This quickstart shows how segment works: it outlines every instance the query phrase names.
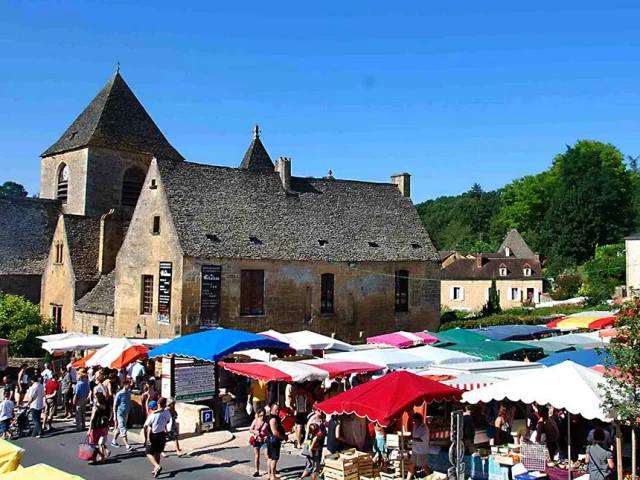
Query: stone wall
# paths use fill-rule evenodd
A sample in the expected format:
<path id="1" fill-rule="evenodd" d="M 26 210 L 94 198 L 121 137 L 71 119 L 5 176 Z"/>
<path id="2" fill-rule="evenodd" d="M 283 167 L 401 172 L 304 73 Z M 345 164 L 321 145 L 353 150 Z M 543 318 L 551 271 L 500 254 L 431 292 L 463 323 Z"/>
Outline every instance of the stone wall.
<path id="1" fill-rule="evenodd" d="M 438 281 L 429 281 L 423 279 L 435 278 L 440 269 L 436 262 L 380 262 L 358 263 L 351 267 L 346 263 L 312 262 L 291 262 L 260 260 L 206 260 L 184 259 L 184 266 L 182 299 L 183 333 L 198 331 L 199 327 L 201 280 L 201 264 L 222 265 L 221 294 L 221 323 L 223 327 L 257 332 L 269 329 L 286 332 L 308 329 L 327 335 L 335 334 L 339 338 L 352 343 L 373 335 L 399 330 L 419 331 L 425 329 L 435 330 L 439 325 L 439 312 L 440 286 Z M 264 315 L 240 316 L 240 273 L 242 269 L 257 269 L 265 271 L 264 290 Z M 409 276 L 417 278 L 409 281 L 409 312 L 395 312 L 395 281 L 394 272 L 398 270 L 409 270 Z M 320 313 L 320 278 L 323 273 L 334 273 L 334 313 Z M 310 306 L 311 321 L 304 320 Z"/>
<path id="2" fill-rule="evenodd" d="M 116 261 L 115 327 L 115 336 L 135 337 L 136 327 L 140 325 L 142 333 L 146 332 L 149 338 L 165 338 L 180 335 L 181 317 L 180 313 L 182 272 L 182 256 L 176 231 L 170 219 L 171 215 L 160 177 L 155 166 L 151 166 L 152 170 L 148 174 L 126 236 Z M 157 312 L 159 267 L 159 262 L 172 262 L 173 266 L 171 309 L 170 325 L 159 325 Z M 142 275 L 152 275 L 154 279 L 153 312 L 149 315 L 141 315 L 142 293 Z M 160 233 L 156 235 L 152 234 L 153 219 L 156 215 L 160 216 Z M 157 188 L 149 188 L 151 180 L 157 181 Z"/>
<path id="3" fill-rule="evenodd" d="M 23 296 L 32 302 L 38 304 L 41 298 L 41 285 L 42 277 L 39 275 L 0 275 L 0 291 L 7 294 Z"/>
<path id="4" fill-rule="evenodd" d="M 122 182 L 126 169 L 136 165 L 146 173 L 153 156 L 132 153 L 104 148 L 94 147 L 89 147 L 86 189 L 87 194 L 86 209 L 86 215 L 93 216 L 99 216 L 109 211 L 110 209 L 121 206 Z M 121 207 L 118 212 L 127 218 L 133 214 L 133 207 Z"/>
<path id="5" fill-rule="evenodd" d="M 64 153 L 43 158 L 41 162 L 41 167 L 40 198 L 51 199 L 57 199 L 57 177 L 60 166 L 64 161 L 69 167 L 68 201 L 63 206 L 63 212 L 72 214 L 85 215 L 86 182 L 87 172 L 87 162 L 88 150 L 85 148 L 78 150 Z"/>
<path id="6" fill-rule="evenodd" d="M 491 288 L 491 280 L 443 280 L 441 287 L 441 306 L 456 310 L 465 310 L 476 311 L 481 309 L 488 301 L 487 289 Z M 539 303 L 541 294 L 543 290 L 543 284 L 541 279 L 524 280 L 518 279 L 512 280 L 496 280 L 496 287 L 499 293 L 501 307 L 504 309 L 521 306 L 523 300 L 527 298 L 527 289 L 534 289 L 534 303 Z M 464 297 L 460 300 L 455 300 L 452 298 L 451 289 L 455 287 L 462 287 Z M 512 300 L 510 294 L 510 288 L 518 288 L 522 293 L 522 300 L 519 298 Z"/>
<path id="7" fill-rule="evenodd" d="M 76 311 L 74 315 L 73 324 L 73 329 L 69 331 L 82 332 L 90 334 L 94 333 L 94 327 L 98 328 L 97 334 L 110 337 L 115 337 L 114 322 L 114 317 L 111 315 L 107 315 Z"/>

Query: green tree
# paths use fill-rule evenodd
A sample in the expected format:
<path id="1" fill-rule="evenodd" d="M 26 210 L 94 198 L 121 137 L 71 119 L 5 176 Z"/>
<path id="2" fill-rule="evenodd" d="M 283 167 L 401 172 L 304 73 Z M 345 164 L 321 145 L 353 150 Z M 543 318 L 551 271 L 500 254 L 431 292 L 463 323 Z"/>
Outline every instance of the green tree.
<path id="1" fill-rule="evenodd" d="M 616 324 L 617 336 L 609 345 L 608 350 L 609 356 L 604 357 L 606 384 L 604 406 L 614 411 L 622 423 L 632 427 L 632 478 L 635 479 L 636 465 L 636 427 L 640 426 L 640 302 L 637 298 L 626 303 L 617 316 Z"/>
<path id="2" fill-rule="evenodd" d="M 501 313 L 500 299 L 498 295 L 498 292 L 496 284 L 496 280 L 497 279 L 493 278 L 491 284 L 489 292 L 489 297 L 487 303 L 483 306 L 482 311 L 482 316 L 485 317 L 496 314 Z"/>
<path id="3" fill-rule="evenodd" d="M 25 299 L 24 297 L 0 293 L 0 337 L 9 340 L 9 352 L 11 356 L 23 357 L 38 356 L 42 355 L 41 342 L 35 337 L 54 333 L 55 327 L 51 319 L 44 319 L 40 314 L 39 306 Z"/>
<path id="4" fill-rule="evenodd" d="M 17 183 L 12 181 L 7 181 L 3 183 L 5 184 L 0 185 L 0 196 L 17 197 L 27 197 L 28 193 L 23 185 Z"/>
<path id="5" fill-rule="evenodd" d="M 583 284 L 579 294 L 587 297 L 590 304 L 594 305 L 602 303 L 613 296 L 616 287 L 625 283 L 626 269 L 625 246 L 623 242 L 618 244 L 597 247 L 594 258 L 586 262 L 581 269 Z"/>
<path id="6" fill-rule="evenodd" d="M 595 141 L 583 140 L 578 142 L 564 153 L 556 156 L 552 169 L 554 177 L 551 199 L 545 215 L 543 226 L 545 238 L 544 243 L 547 248 L 549 257 L 554 257 L 570 263 L 579 264 L 592 257 L 597 246 L 616 243 L 633 229 L 633 209 L 632 205 L 633 183 L 632 175 L 625 165 L 623 156 L 615 146 Z"/>

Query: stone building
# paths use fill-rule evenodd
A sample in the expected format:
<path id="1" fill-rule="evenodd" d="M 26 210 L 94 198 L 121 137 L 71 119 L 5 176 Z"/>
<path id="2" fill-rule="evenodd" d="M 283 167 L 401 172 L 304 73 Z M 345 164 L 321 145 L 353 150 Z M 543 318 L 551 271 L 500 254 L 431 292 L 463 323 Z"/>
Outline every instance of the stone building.
<path id="1" fill-rule="evenodd" d="M 460 252 L 440 252 L 442 265 L 441 306 L 456 310 L 478 311 L 487 303 L 492 282 L 495 278 L 502 309 L 520 306 L 524 303 L 540 303 L 540 298 L 543 291 L 542 271 L 539 256 L 533 253 L 516 229 L 512 229 L 507 235 L 497 253 L 464 254 Z"/>
<path id="2" fill-rule="evenodd" d="M 26 233 L 35 228 L 40 234 L 24 246 L 6 238 L 0 239 L 0 258 L 17 259 L 0 266 L 0 285 L 14 273 L 35 284 L 41 280 L 41 311 L 54 318 L 62 330 L 130 337 L 170 337 L 219 326 L 255 331 L 271 328 L 284 331 L 310 329 L 350 340 L 392 330 L 436 329 L 439 323 L 439 257 L 410 199 L 410 175 L 395 174 L 387 184 L 334 179 L 332 174 L 320 179 L 291 176 L 291 159 L 281 158 L 274 165 L 256 129 L 250 147 L 236 169 L 187 162 L 165 138 L 118 71 L 65 132 L 42 156 L 41 199 L 6 200 L 14 211 L 22 209 L 29 212 L 20 228 Z M 0 211 L 0 225 L 12 226 L 15 221 Z"/>

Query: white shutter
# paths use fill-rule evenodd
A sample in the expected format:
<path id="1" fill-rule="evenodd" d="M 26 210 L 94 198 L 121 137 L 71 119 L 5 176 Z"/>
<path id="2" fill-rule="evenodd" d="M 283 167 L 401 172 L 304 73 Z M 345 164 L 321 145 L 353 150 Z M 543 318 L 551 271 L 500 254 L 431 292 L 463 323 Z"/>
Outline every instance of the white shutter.
<path id="1" fill-rule="evenodd" d="M 450 287 L 450 294 L 449 296 L 450 300 L 454 300 L 454 287 Z"/>
<path id="2" fill-rule="evenodd" d="M 460 300 L 463 301 L 464 301 L 464 287 L 460 287 Z"/>
<path id="3" fill-rule="evenodd" d="M 490 287 L 485 289 L 485 301 L 489 301 L 490 293 L 491 289 Z"/>
<path id="4" fill-rule="evenodd" d="M 523 299 L 523 291 L 522 289 L 518 289 L 518 293 L 519 301 L 522 301 Z"/>
<path id="5" fill-rule="evenodd" d="M 539 303 L 539 293 L 537 288 L 534 288 L 534 294 L 533 299 L 532 299 L 535 304 Z"/>

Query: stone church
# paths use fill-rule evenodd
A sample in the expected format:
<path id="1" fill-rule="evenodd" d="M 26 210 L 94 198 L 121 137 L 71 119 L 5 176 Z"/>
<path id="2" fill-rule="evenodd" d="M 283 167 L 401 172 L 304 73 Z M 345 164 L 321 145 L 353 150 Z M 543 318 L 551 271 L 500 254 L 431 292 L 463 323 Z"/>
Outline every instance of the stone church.
<path id="1" fill-rule="evenodd" d="M 392 174 L 389 184 L 336 179 L 332 174 L 319 178 L 292 176 L 292 160 L 281 156 L 274 163 L 263 144 L 257 125 L 248 149 L 237 168 L 187 162 L 167 140 L 118 71 L 65 132 L 42 156 L 40 199 L 0 199 L 0 289 L 40 302 L 42 314 L 54 318 L 60 330 L 132 337 L 171 337 L 219 326 L 254 331 L 273 329 L 283 332 L 310 329 L 350 341 L 388 331 L 437 329 L 440 309 L 439 257 L 410 199 L 410 174 Z"/>

